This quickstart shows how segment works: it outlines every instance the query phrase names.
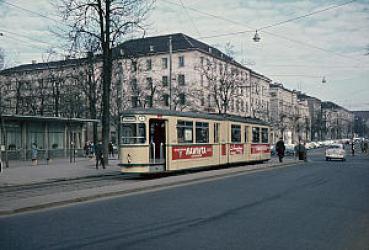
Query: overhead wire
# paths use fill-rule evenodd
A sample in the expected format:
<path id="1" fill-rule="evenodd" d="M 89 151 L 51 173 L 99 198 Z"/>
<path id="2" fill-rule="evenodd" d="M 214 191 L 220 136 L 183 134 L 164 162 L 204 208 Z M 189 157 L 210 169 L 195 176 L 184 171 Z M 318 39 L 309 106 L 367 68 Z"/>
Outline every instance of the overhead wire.
<path id="1" fill-rule="evenodd" d="M 2 2 L 7 5 L 24 11 L 32 14 L 37 15 L 44 18 L 51 20 L 55 22 L 62 23 L 60 24 L 66 25 L 65 23 L 60 20 L 56 19 L 53 18 L 48 16 L 32 10 L 30 10 L 26 8 L 16 5 L 5 0 L 2 1 Z"/>
<path id="2" fill-rule="evenodd" d="M 238 35 L 251 32 L 255 32 L 255 30 L 259 30 L 257 28 L 253 28 L 248 26 L 243 23 L 231 19 L 201 11 L 197 9 L 191 7 L 185 6 L 185 8 L 197 13 L 228 22 L 234 24 L 246 27 L 250 29 L 246 30 L 226 33 L 214 35 L 198 37 L 198 39 L 205 39 L 222 37 Z M 313 45 L 294 39 L 289 38 L 284 36 L 278 35 L 274 33 L 263 30 L 261 32 L 265 33 L 272 36 L 298 44 L 325 52 L 327 53 L 334 54 L 337 56 L 340 56 L 347 59 L 355 60 L 357 61 L 358 59 L 347 56 L 318 46 Z M 354 0 L 347 2 L 344 4 L 334 6 L 328 9 L 328 8 L 323 11 L 326 11 L 331 10 L 331 9 L 343 6 L 356 1 L 358 0 Z M 182 7 L 177 3 L 167 0 L 160 0 L 162 1 L 170 4 L 175 5 Z"/>
<path id="3" fill-rule="evenodd" d="M 332 6 L 327 8 L 316 11 L 311 12 L 303 15 L 292 18 L 269 25 L 258 28 L 256 29 L 259 31 L 266 29 L 267 29 L 281 25 L 286 23 L 293 22 L 297 20 L 302 19 L 306 17 L 312 16 L 316 14 L 320 14 L 320 13 L 332 10 L 352 3 L 358 1 L 356 0 L 352 0 L 341 4 Z"/>
<path id="4" fill-rule="evenodd" d="M 182 0 L 178 0 L 180 3 L 185 12 L 189 19 L 192 24 L 192 25 L 198 34 L 200 37 L 201 35 L 201 34 L 199 30 L 195 24 L 192 17 L 191 16 L 183 3 Z"/>

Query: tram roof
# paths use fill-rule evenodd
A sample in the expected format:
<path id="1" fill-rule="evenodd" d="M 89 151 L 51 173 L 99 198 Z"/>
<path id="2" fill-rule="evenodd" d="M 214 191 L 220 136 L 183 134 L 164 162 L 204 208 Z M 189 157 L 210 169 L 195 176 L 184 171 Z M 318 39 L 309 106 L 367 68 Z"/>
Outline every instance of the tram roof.
<path id="1" fill-rule="evenodd" d="M 208 113 L 200 112 L 188 112 L 168 110 L 156 109 L 134 108 L 122 112 L 121 115 L 125 116 L 130 115 L 135 115 L 139 114 L 146 115 L 151 115 L 172 116 L 198 118 L 209 119 L 223 121 L 229 121 L 249 123 L 262 125 L 269 126 L 270 124 L 261 120 L 257 118 L 247 117 L 235 116 L 237 115 L 223 114 Z"/>

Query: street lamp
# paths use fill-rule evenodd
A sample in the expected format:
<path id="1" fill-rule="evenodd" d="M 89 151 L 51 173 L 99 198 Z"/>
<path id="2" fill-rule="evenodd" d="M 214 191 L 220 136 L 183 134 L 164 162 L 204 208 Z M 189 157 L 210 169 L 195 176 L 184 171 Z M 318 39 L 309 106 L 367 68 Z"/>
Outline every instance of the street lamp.
<path id="1" fill-rule="evenodd" d="M 259 42 L 261 38 L 260 37 L 257 30 L 256 30 L 255 34 L 253 38 L 254 42 Z"/>
<path id="2" fill-rule="evenodd" d="M 325 76 L 323 76 L 322 81 L 323 85 L 324 84 L 327 82 Z"/>

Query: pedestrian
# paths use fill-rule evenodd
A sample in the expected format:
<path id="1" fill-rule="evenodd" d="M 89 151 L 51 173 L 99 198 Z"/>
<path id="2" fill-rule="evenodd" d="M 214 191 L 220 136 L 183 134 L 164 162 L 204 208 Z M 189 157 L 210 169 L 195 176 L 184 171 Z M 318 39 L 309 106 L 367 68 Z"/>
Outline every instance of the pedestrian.
<path id="1" fill-rule="evenodd" d="M 37 165 L 37 159 L 38 153 L 37 144 L 35 143 L 33 143 L 31 148 L 31 152 L 32 164 L 33 166 Z"/>
<path id="2" fill-rule="evenodd" d="M 105 168 L 105 166 L 103 154 L 103 146 L 101 140 L 96 146 L 95 154 L 96 158 L 96 168 L 97 170 L 100 163 L 102 167 L 104 170 Z"/>
<path id="3" fill-rule="evenodd" d="M 365 140 L 364 145 L 364 153 L 367 154 L 368 154 L 368 150 L 369 146 L 368 140 Z"/>
<path id="4" fill-rule="evenodd" d="M 108 145 L 109 150 L 109 154 L 114 158 L 114 151 L 113 144 L 111 141 Z"/>
<path id="5" fill-rule="evenodd" d="M 285 151 L 285 147 L 283 139 L 284 138 L 280 138 L 276 145 L 276 148 L 277 154 L 279 158 L 279 162 L 283 162 L 284 153 Z"/>
<path id="6" fill-rule="evenodd" d="M 352 156 L 356 155 L 355 154 L 354 141 L 353 139 L 352 141 L 351 148 Z"/>
<path id="7" fill-rule="evenodd" d="M 88 157 L 89 155 L 89 142 L 87 141 L 84 146 L 85 157 Z"/>

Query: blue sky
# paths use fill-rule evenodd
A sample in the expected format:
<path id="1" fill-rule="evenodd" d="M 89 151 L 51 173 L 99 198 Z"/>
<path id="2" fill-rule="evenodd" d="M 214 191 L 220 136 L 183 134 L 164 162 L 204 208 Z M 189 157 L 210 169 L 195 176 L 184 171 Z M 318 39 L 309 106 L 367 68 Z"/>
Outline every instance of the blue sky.
<path id="1" fill-rule="evenodd" d="M 261 41 L 255 44 L 252 39 L 255 30 L 292 18 L 346 3 L 351 1 L 303 1 L 241 0 L 237 1 L 223 0 L 158 0 L 147 21 L 147 35 L 156 35 L 181 32 L 222 49 L 228 41 L 234 46 L 235 57 L 238 61 L 278 82 L 282 82 L 288 88 L 297 89 L 324 100 L 331 100 L 351 110 L 369 110 L 369 56 L 365 56 L 366 48 L 369 44 L 369 0 L 360 0 L 304 18 L 260 31 Z M 63 54 L 59 41 L 50 31 L 54 26 L 62 24 L 8 5 L 0 0 L 0 32 L 5 33 L 0 39 L 0 46 L 6 50 L 9 62 L 15 64 L 29 63 L 33 60 L 41 61 L 46 59 L 45 51 L 51 47 Z M 56 13 L 51 4 L 52 0 L 6 0 L 8 2 L 42 14 L 57 20 Z M 247 31 L 241 34 L 217 37 L 218 34 Z M 328 80 L 322 85 L 322 77 Z"/>

